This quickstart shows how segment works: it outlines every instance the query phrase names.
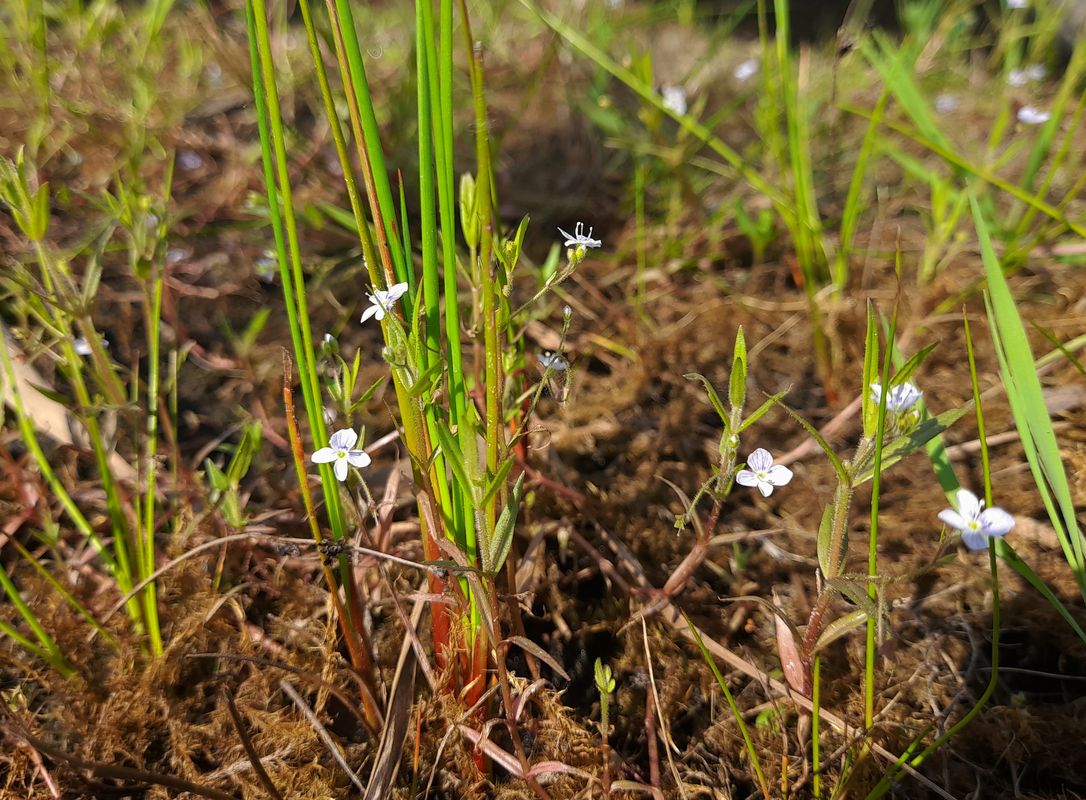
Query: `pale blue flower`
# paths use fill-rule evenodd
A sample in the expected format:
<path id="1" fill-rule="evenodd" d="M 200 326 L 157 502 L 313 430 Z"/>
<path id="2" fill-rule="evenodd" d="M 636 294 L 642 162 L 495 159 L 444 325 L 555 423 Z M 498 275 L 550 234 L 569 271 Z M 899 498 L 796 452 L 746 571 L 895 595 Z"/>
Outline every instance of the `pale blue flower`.
<path id="1" fill-rule="evenodd" d="M 910 409 L 919 401 L 923 393 L 913 384 L 907 382 L 891 387 L 887 398 L 886 407 L 891 413 L 900 414 Z M 870 387 L 873 403 L 880 404 L 882 395 L 882 386 L 877 383 L 872 383 Z"/>
<path id="2" fill-rule="evenodd" d="M 560 228 L 557 228 L 565 239 L 564 246 L 569 247 L 584 247 L 597 248 L 602 245 L 602 241 L 597 239 L 592 238 L 593 229 L 589 228 L 587 236 L 583 231 L 584 227 L 583 222 L 577 222 L 575 228 L 575 234 L 572 235 Z"/>
<path id="3" fill-rule="evenodd" d="M 372 317 L 379 321 L 383 319 L 386 313 L 391 312 L 396 302 L 408 291 L 409 285 L 405 281 L 393 285 L 387 291 L 375 289 L 373 293 L 368 295 L 371 305 L 362 315 L 360 322 L 364 323 Z"/>
<path id="4" fill-rule="evenodd" d="M 963 543 L 971 550 L 986 549 L 989 538 L 1002 538 L 1014 527 L 1015 521 L 1009 513 L 998 507 L 984 509 L 984 502 L 967 489 L 959 489 L 956 496 L 957 510 L 947 509 L 939 513 L 938 518 L 948 526 L 961 532 Z"/>
<path id="5" fill-rule="evenodd" d="M 747 461 L 747 469 L 740 470 L 736 476 L 736 482 L 743 486 L 756 487 L 763 496 L 767 497 L 771 495 L 775 487 L 783 486 L 789 483 L 793 476 L 792 471 L 783 465 L 775 464 L 772 456 L 766 449 L 758 448 L 749 455 Z"/>

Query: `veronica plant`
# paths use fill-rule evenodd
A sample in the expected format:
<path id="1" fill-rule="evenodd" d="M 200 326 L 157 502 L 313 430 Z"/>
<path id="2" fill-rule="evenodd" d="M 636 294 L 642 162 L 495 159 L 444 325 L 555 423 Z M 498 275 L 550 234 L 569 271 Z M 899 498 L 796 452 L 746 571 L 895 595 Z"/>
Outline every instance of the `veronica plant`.
<path id="1" fill-rule="evenodd" d="M 452 599 L 431 604 L 435 658 L 451 689 L 472 706 L 487 689 L 489 663 L 496 666 L 505 708 L 511 714 L 495 579 L 509 556 L 524 480 L 510 481 L 516 465 L 516 445 L 524 438 L 527 414 L 516 400 L 522 396 L 513 360 L 520 354 L 519 313 L 508 304 L 527 220 L 506 238 L 497 221 L 481 51 L 469 49 L 470 106 L 476 131 L 476 173 L 462 178 L 456 191 L 453 157 L 453 1 L 442 0 L 435 6 L 428 0 L 416 2 L 415 73 L 419 168 L 417 240 L 409 236 L 402 184 L 397 209 L 351 4 L 345 0 L 331 0 L 326 7 L 342 96 L 332 86 L 309 0 L 300 0 L 312 60 L 343 174 L 370 292 L 362 323 L 380 325 L 398 407 L 402 438 L 412 461 L 424 559 L 430 564 L 428 593 Z M 303 395 L 333 537 L 341 540 L 351 528 L 339 492 L 351 483 L 350 470 L 366 461 L 349 429 L 329 436 L 324 422 L 305 302 L 305 282 L 286 169 L 287 158 L 264 0 L 247 2 L 256 99 L 260 114 L 266 182 Z M 568 250 L 566 267 L 554 270 L 540 288 L 537 298 L 570 273 L 598 241 L 578 222 L 572 235 L 563 233 Z M 342 569 L 333 592 L 358 593 L 348 572 Z M 460 4 L 460 24 L 471 41 L 466 4 Z M 351 135 L 349 144 L 337 109 L 346 107 Z M 467 257 L 457 249 L 462 239 Z"/>

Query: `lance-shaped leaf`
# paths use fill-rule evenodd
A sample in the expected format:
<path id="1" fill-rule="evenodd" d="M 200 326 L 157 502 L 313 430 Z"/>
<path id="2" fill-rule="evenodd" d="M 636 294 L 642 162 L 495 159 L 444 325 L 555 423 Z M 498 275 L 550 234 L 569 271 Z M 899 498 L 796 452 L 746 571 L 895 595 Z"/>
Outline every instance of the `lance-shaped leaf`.
<path id="1" fill-rule="evenodd" d="M 972 402 L 961 408 L 948 410 L 934 417 L 928 417 L 921 421 L 909 434 L 898 437 L 883 447 L 881 466 L 883 471 L 907 456 L 925 446 L 926 443 L 947 429 L 967 412 Z M 868 461 L 858 466 L 852 484 L 855 488 L 873 477 L 873 463 Z"/>
<path id="2" fill-rule="evenodd" d="M 487 543 L 488 549 L 488 558 L 484 565 L 487 572 L 494 573 L 500 570 L 510 551 L 514 533 L 516 521 L 523 493 L 524 474 L 521 474 L 514 486 L 512 493 L 495 526 L 493 538 Z"/>
<path id="3" fill-rule="evenodd" d="M 683 376 L 690 380 L 698 380 L 704 385 L 710 402 L 720 418 L 723 424 L 727 427 L 729 423 L 729 416 L 725 407 L 721 399 L 713 386 L 707 378 L 699 373 L 687 373 Z"/>
<path id="4" fill-rule="evenodd" d="M 830 460 L 841 482 L 847 482 L 852 480 L 848 470 L 821 434 L 806 420 L 786 404 L 780 403 L 778 404 L 812 436 Z"/>
<path id="5" fill-rule="evenodd" d="M 729 389 L 729 399 L 734 413 L 741 413 L 745 401 L 747 372 L 747 351 L 742 326 L 737 331 L 734 350 L 732 371 L 730 376 Z"/>
<path id="6" fill-rule="evenodd" d="M 867 307 L 867 328 L 865 340 L 865 346 L 862 395 L 862 408 L 863 434 L 866 439 L 874 436 L 877 424 L 877 403 L 874 403 L 870 388 L 878 380 L 879 342 L 876 317 L 873 303 L 869 299 Z"/>

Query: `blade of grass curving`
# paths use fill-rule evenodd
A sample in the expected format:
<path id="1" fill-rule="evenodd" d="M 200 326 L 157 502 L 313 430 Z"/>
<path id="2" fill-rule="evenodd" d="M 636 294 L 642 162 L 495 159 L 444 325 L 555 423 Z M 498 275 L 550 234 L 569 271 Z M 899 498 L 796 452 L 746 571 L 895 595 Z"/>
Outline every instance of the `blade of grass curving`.
<path id="1" fill-rule="evenodd" d="M 821 653 L 816 653 L 813 660 L 812 681 L 812 706 L 811 729 L 812 767 L 812 792 L 815 800 L 821 800 L 821 743 L 820 739 L 821 721 Z"/>
<path id="2" fill-rule="evenodd" d="M 829 444 L 816 428 L 794 410 L 784 403 L 778 401 L 778 405 L 782 408 L 813 438 L 829 459 L 835 470 L 839 479 L 843 483 L 851 483 L 853 479 L 848 470 Z"/>
<path id="3" fill-rule="evenodd" d="M 793 72 L 791 54 L 789 0 L 774 0 L 776 72 L 781 106 L 784 111 L 788 145 L 788 163 L 795 203 L 796 226 L 794 230 L 798 260 L 810 291 L 825 282 L 822 275 L 826 260 L 821 230 L 821 221 L 814 184 L 810 143 L 809 116 L 806 99 L 800 93 L 799 79 Z"/>
<path id="4" fill-rule="evenodd" d="M 1079 38 L 1063 76 L 1055 100 L 1049 110 L 1050 117 L 1040 130 L 1032 147 L 1020 185 L 1024 190 L 1032 192 L 1036 178 L 1049 154 L 1054 139 L 1064 121 L 1067 104 L 1074 98 L 1078 98 L 1081 107 L 1083 97 L 1080 86 L 1082 77 L 1086 70 L 1086 39 Z"/>
<path id="5" fill-rule="evenodd" d="M 765 798 L 772 797 L 755 748 L 742 714 L 724 678 L 703 641 L 698 630 L 686 613 L 682 612 L 684 618 L 692 635 L 702 654 L 704 660 L 712 672 L 716 681 L 727 701 L 743 737 L 745 748 Z"/>
<path id="6" fill-rule="evenodd" d="M 1047 196 L 1053 184 L 1060 176 L 1070 156 L 1077 151 L 1078 134 L 1086 111 L 1086 93 L 1082 93 L 1079 98 L 1064 135 L 1062 144 L 1048 166 L 1046 177 L 1035 193 L 1038 198 Z M 1035 208 L 1026 208 L 1020 218 L 1015 231 L 1015 238 L 1021 238 L 1025 235 L 1037 213 Z M 1068 203 L 1079 195 L 1083 184 L 1086 183 L 1086 174 L 1082 174 L 1066 193 L 1058 205 L 1061 210 L 1066 208 Z M 1021 249 L 1027 253 L 1047 238 L 1050 233 L 1042 229 L 1035 234 L 1029 242 Z"/>
<path id="7" fill-rule="evenodd" d="M 353 229 L 359 236 L 365 263 L 371 284 L 376 287 L 380 286 L 379 262 L 366 219 L 346 142 L 325 67 L 316 32 L 309 0 L 299 0 L 308 42 L 325 110 L 325 114 L 336 150 L 348 195 L 353 218 Z"/>
<path id="8" fill-rule="evenodd" d="M 928 104 L 913 77 L 913 66 L 911 62 L 914 56 L 906 45 L 896 49 L 886 35 L 875 32 L 872 39 L 864 39 L 859 42 L 858 50 L 883 78 L 886 89 L 890 90 L 925 138 L 945 149 L 950 149 L 950 144 L 936 123 Z M 877 108 L 868 118 L 874 118 Z"/>
<path id="9" fill-rule="evenodd" d="M 342 49 L 346 68 L 342 75 L 345 86 L 353 101 L 352 109 L 360 128 L 355 134 L 366 156 L 361 159 L 371 207 L 378 247 L 387 270 L 389 264 L 397 282 L 408 282 L 414 294 L 414 274 L 400 245 L 395 228 L 395 212 L 390 182 L 380 138 L 379 131 L 352 10 L 349 0 L 326 0 L 338 49 Z M 414 310 L 405 302 L 406 313 L 410 316 Z M 386 271 L 386 279 L 391 281 L 391 277 Z"/>
<path id="10" fill-rule="evenodd" d="M 950 165 L 983 182 L 991 184 L 1005 193 L 1021 201 L 1081 236 L 1086 237 L 1086 227 L 1069 219 L 1060 208 L 1055 207 L 1010 182 L 1003 179 L 981 166 L 976 165 L 947 147 L 939 144 L 907 125 L 890 120 L 884 120 L 885 127 L 901 134 L 939 156 Z M 869 120 L 872 112 L 854 106 L 840 105 L 841 110 Z"/>
<path id="11" fill-rule="evenodd" d="M 25 411 L 21 394 L 7 346 L 7 326 L 0 320 L 0 356 L 4 369 L 4 378 L 8 383 L 22 442 L 32 456 L 50 489 L 75 527 L 102 560 L 120 586 L 122 580 L 130 579 L 130 575 L 123 575 L 117 562 L 71 497 L 66 488 L 57 476 L 41 446 L 32 423 Z"/>
<path id="12" fill-rule="evenodd" d="M 836 256 L 833 279 L 839 295 L 847 286 L 854 241 L 858 228 L 860 216 L 865 206 L 862 201 L 864 183 L 874 153 L 879 131 L 890 97 L 889 87 L 884 87 L 868 121 L 868 125 L 852 175 L 842 214 L 840 226 L 840 242 Z"/>
<path id="13" fill-rule="evenodd" d="M 1063 355 L 1068 362 L 1086 379 L 1086 368 L 1065 344 L 1061 343 L 1052 331 L 1034 322 L 1032 322 L 1033 327 L 1044 336 L 1047 340 L 1053 344 L 1058 352 Z"/>
<path id="14" fill-rule="evenodd" d="M 0 630 L 22 646 L 40 656 L 65 677 L 75 674 L 74 669 L 70 666 L 56 643 L 46 630 L 34 612 L 23 599 L 4 567 L 0 564 L 0 588 L 38 640 L 37 647 L 13 628 L 6 626 Z"/>
<path id="15" fill-rule="evenodd" d="M 155 259 L 151 265 L 150 285 L 146 286 L 146 320 L 148 343 L 148 367 L 146 425 L 144 455 L 146 488 L 143 502 L 142 539 L 137 546 L 139 557 L 135 560 L 138 567 L 137 579 L 142 581 L 155 571 L 156 487 L 157 480 L 160 383 L 160 337 L 164 279 L 162 264 Z M 156 583 L 151 580 L 141 594 L 144 618 L 152 654 L 157 657 L 163 655 L 163 648 L 158 615 Z M 174 162 L 171 162 L 167 175 L 164 199 L 168 201 Z"/>
<path id="16" fill-rule="evenodd" d="M 689 115 L 678 115 L 666 107 L 660 94 L 651 86 L 642 81 L 634 72 L 615 61 L 596 45 L 559 17 L 531 0 L 519 0 L 522 5 L 534 13 L 559 35 L 596 64 L 628 87 L 648 103 L 677 122 L 682 128 L 701 141 L 726 162 L 754 189 L 782 208 L 788 205 L 787 199 L 766 179 L 745 161 L 743 157 L 712 133 L 712 131 Z"/>
<path id="17" fill-rule="evenodd" d="M 313 439 L 322 443 L 328 441 L 315 362 L 311 331 L 285 142 L 264 0 L 247 0 L 246 7 L 253 85 L 266 189 L 286 309 L 307 417 Z M 326 511 L 334 540 L 341 541 L 347 537 L 338 484 L 330 464 L 319 464 Z M 339 575 L 348 597 L 347 610 L 352 630 L 360 630 L 361 621 L 358 617 L 357 591 L 347 559 L 339 557 Z"/>
<path id="18" fill-rule="evenodd" d="M 999 683 L 1001 612 L 997 551 L 1003 542 L 992 537 L 989 541 L 989 567 L 991 576 L 992 616 L 991 670 L 989 680 L 983 692 L 976 702 L 960 720 L 915 756 L 909 755 L 916 744 L 916 740 L 897 763 L 889 769 L 868 796 L 868 800 L 881 797 L 890 790 L 902 766 L 907 764 L 915 768 L 921 765 L 926 758 L 949 741 L 972 722 L 985 706 L 994 693 Z M 987 504 L 991 505 L 991 476 L 982 406 L 973 345 L 967 318 L 963 313 L 966 344 L 972 390 L 982 457 L 984 489 Z"/>
<path id="19" fill-rule="evenodd" d="M 881 384 L 884 388 L 880 395 L 876 413 L 872 481 L 872 494 L 870 504 L 867 597 L 873 603 L 877 600 L 878 554 L 877 550 L 879 511 L 887 405 L 897 325 L 898 308 L 895 304 L 886 335 L 887 344 L 881 370 Z M 870 731 L 874 723 L 874 709 L 877 617 L 868 615 L 866 622 L 865 641 L 864 718 L 865 729 Z M 877 361 L 877 345 L 872 361 Z M 867 738 L 863 748 L 867 749 Z M 865 395 L 868 387 L 864 387 Z"/>
<path id="20" fill-rule="evenodd" d="M 117 641 L 89 610 L 74 597 L 69 590 L 18 541 L 12 538 L 11 543 L 27 563 L 58 592 L 61 597 L 100 634 L 112 648 L 117 649 Z"/>
<path id="21" fill-rule="evenodd" d="M 1083 551 L 1083 535 L 1078 523 L 1070 489 L 1024 325 L 992 245 L 988 224 L 975 199 L 970 198 L 989 289 L 986 299 L 990 326 L 1007 395 L 1027 459 L 1050 518 L 1059 538 L 1063 552 L 1082 594 L 1086 599 L 1086 562 Z"/>

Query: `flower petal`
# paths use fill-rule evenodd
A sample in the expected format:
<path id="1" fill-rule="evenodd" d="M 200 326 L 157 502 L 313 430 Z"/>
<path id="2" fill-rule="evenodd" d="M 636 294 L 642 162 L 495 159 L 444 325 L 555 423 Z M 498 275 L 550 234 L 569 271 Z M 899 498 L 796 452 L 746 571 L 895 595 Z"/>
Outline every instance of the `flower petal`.
<path id="1" fill-rule="evenodd" d="M 561 235 L 565 238 L 564 246 L 569 246 L 574 244 L 577 242 L 577 238 L 571 235 L 559 227 L 558 230 Z"/>
<path id="2" fill-rule="evenodd" d="M 872 383 L 870 386 L 871 398 L 873 403 L 877 405 L 881 402 L 882 386 L 878 383 Z"/>
<path id="3" fill-rule="evenodd" d="M 374 304 L 365 310 L 360 320 L 361 323 L 365 323 L 369 319 L 381 311 L 380 305 Z M 382 319 L 383 313 L 377 317 L 378 320 Z"/>
<path id="4" fill-rule="evenodd" d="M 348 464 L 346 458 L 336 459 L 333 467 L 336 478 L 341 482 L 345 481 L 348 473 Z"/>
<path id="5" fill-rule="evenodd" d="M 747 459 L 747 464 L 749 468 L 756 472 L 764 472 L 769 470 L 773 464 L 773 459 L 771 454 L 766 450 L 762 448 L 758 448 L 749 455 Z"/>
<path id="6" fill-rule="evenodd" d="M 353 448 L 358 439 L 358 435 L 353 429 L 341 429 L 332 434 L 330 438 L 331 447 L 341 450 L 349 450 Z"/>
<path id="7" fill-rule="evenodd" d="M 736 476 L 736 482 L 744 486 L 751 487 L 755 486 L 760 482 L 756 474 L 749 470 L 745 469 L 739 471 Z"/>
<path id="8" fill-rule="evenodd" d="M 338 451 L 330 447 L 324 447 L 314 452 L 311 456 L 311 461 L 315 463 L 329 463 L 337 459 Z"/>
<path id="9" fill-rule="evenodd" d="M 363 468 L 367 466 L 371 463 L 371 458 L 365 451 L 359 450 L 349 450 L 345 459 L 350 465 L 359 468 Z"/>
<path id="10" fill-rule="evenodd" d="M 979 516 L 983 505 L 977 496 L 970 491 L 965 489 L 959 489 L 956 495 L 958 511 L 966 520 L 976 520 Z"/>
<path id="11" fill-rule="evenodd" d="M 891 388 L 887 403 L 896 414 L 907 410 L 916 404 L 922 395 L 922 393 L 913 383 L 904 383 Z"/>
<path id="12" fill-rule="evenodd" d="M 938 516 L 941 521 L 949 527 L 953 528 L 959 531 L 965 531 L 969 530 L 969 526 L 967 520 L 962 517 L 958 512 L 952 509 L 948 509 L 940 512 Z"/>
<path id="13" fill-rule="evenodd" d="M 971 531 L 962 534 L 962 542 L 967 548 L 974 551 L 979 550 L 986 549 L 988 545 L 988 538 L 979 532 Z"/>
<path id="14" fill-rule="evenodd" d="M 995 507 L 983 510 L 979 517 L 982 532 L 987 536 L 998 537 L 1004 536 L 1014 527 L 1015 523 L 1013 516 L 1001 508 Z"/>
<path id="15" fill-rule="evenodd" d="M 767 481 L 759 481 L 757 487 L 763 497 L 767 497 L 771 495 L 774 489 L 774 485 Z"/>
<path id="16" fill-rule="evenodd" d="M 768 471 L 766 475 L 766 480 L 774 486 L 783 486 L 788 484 L 791 480 L 793 476 L 793 472 L 788 468 L 782 465 L 774 465 Z"/>
<path id="17" fill-rule="evenodd" d="M 409 290 L 409 285 L 406 281 L 392 285 L 385 295 L 386 303 L 392 303 L 397 301 Z"/>

